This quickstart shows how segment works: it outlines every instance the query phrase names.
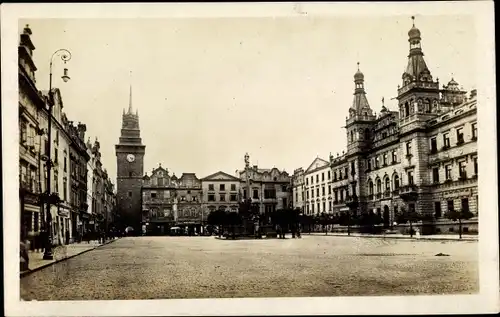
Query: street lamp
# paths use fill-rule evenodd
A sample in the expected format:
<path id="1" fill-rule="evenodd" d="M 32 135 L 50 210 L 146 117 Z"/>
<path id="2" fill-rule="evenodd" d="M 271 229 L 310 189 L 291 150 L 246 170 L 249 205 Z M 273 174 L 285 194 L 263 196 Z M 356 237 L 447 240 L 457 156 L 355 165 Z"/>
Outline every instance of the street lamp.
<path id="1" fill-rule="evenodd" d="M 52 221 L 51 212 L 51 170 L 52 166 L 51 155 L 51 138 L 52 116 L 53 101 L 52 90 L 52 69 L 54 56 L 60 53 L 61 60 L 65 63 L 71 59 L 71 53 L 66 49 L 57 49 L 52 55 L 50 60 L 49 73 L 49 94 L 48 122 L 48 126 L 47 169 L 47 179 L 46 177 L 47 186 L 46 190 L 47 192 L 46 219 L 47 239 L 43 257 L 44 260 L 53 260 L 52 247 L 52 228 L 51 219 Z M 64 73 L 62 77 L 63 81 L 66 82 L 71 78 L 68 75 L 68 69 L 64 67 Z"/>

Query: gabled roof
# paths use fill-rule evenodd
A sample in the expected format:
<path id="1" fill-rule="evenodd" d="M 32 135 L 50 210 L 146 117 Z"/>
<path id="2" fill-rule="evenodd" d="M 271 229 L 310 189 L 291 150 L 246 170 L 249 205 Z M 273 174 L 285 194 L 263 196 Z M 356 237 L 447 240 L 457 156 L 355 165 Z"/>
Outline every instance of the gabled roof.
<path id="1" fill-rule="evenodd" d="M 329 165 L 329 162 L 325 160 L 318 157 L 317 158 L 316 157 L 307 169 L 306 169 L 305 173 L 308 173 L 319 168 L 324 167 Z"/>
<path id="2" fill-rule="evenodd" d="M 240 179 L 224 172 L 220 171 L 217 172 L 212 174 L 205 177 L 201 179 L 202 181 L 219 180 L 225 180 L 236 181 L 240 181 Z"/>

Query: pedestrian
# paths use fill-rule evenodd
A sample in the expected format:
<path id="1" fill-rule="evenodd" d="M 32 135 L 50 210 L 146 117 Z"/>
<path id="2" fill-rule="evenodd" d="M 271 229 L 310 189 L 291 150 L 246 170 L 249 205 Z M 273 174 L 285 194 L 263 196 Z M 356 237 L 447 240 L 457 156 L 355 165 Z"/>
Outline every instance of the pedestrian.
<path id="1" fill-rule="evenodd" d="M 22 238 L 21 237 L 20 246 L 20 270 L 21 272 L 29 270 L 29 260 L 28 247 L 26 242 L 27 241 Z"/>
<path id="2" fill-rule="evenodd" d="M 65 239 L 66 245 L 68 245 L 70 241 L 70 237 L 69 232 L 70 231 L 66 230 L 65 235 Z"/>

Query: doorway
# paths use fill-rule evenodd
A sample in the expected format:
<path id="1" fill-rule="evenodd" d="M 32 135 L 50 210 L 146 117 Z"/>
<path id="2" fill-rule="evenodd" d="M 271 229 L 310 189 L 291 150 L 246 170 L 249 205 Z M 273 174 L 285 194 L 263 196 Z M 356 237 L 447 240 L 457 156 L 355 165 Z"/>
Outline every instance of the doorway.
<path id="1" fill-rule="evenodd" d="M 383 216 L 383 224 L 385 229 L 389 228 L 390 224 L 390 219 L 389 208 L 386 204 L 384 207 Z"/>

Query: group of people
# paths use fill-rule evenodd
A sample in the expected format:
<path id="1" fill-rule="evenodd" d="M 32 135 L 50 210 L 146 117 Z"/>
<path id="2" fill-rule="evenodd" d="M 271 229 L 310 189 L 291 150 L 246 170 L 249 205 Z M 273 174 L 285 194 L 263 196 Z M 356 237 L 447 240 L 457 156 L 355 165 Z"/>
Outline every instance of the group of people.
<path id="1" fill-rule="evenodd" d="M 278 235 L 278 238 L 283 239 L 285 239 L 285 236 L 288 231 L 286 227 L 279 224 L 277 224 L 276 227 L 276 231 Z M 294 226 L 296 225 L 293 225 L 289 227 L 292 234 L 292 238 L 301 238 L 301 230 L 300 225 Z"/>

